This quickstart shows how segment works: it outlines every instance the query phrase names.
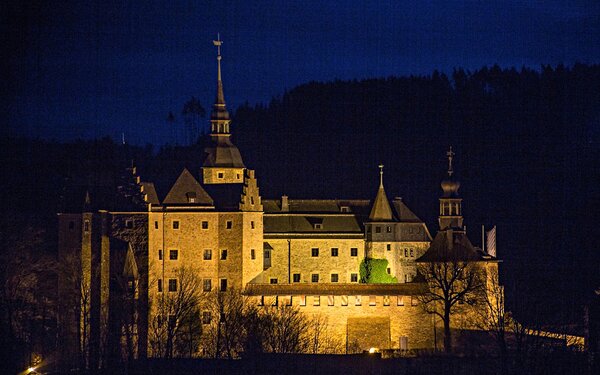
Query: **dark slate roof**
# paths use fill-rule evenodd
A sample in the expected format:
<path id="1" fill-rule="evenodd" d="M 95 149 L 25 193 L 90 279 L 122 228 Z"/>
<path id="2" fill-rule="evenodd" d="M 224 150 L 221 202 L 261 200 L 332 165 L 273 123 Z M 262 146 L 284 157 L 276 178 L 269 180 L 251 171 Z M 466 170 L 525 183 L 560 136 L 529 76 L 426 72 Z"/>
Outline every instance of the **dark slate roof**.
<path id="1" fill-rule="evenodd" d="M 263 218 L 264 231 L 265 235 L 272 233 L 300 233 L 305 234 L 312 233 L 316 234 L 321 233 L 362 233 L 362 228 L 354 215 L 350 214 L 328 215 L 317 215 L 279 214 L 275 215 L 271 214 L 265 214 Z M 322 224 L 320 229 L 315 228 L 315 224 Z"/>
<path id="2" fill-rule="evenodd" d="M 364 214 L 367 213 L 370 206 L 370 200 L 351 200 L 329 199 L 288 199 L 289 209 L 289 213 L 338 213 L 342 212 L 342 207 L 348 207 L 350 213 Z M 262 201 L 265 213 L 281 213 L 281 199 L 263 199 Z"/>
<path id="3" fill-rule="evenodd" d="M 241 201 L 241 196 L 245 185 L 241 183 L 235 184 L 209 184 L 203 185 L 204 188 L 213 199 L 215 208 L 218 210 L 239 210 L 239 205 Z"/>
<path id="4" fill-rule="evenodd" d="M 143 193 L 147 194 L 146 195 L 147 202 L 151 204 L 156 205 L 160 204 L 157 193 L 155 188 L 154 183 L 148 182 L 142 182 L 143 189 Z"/>
<path id="5" fill-rule="evenodd" d="M 464 232 L 458 232 L 451 230 L 444 230 L 437 233 L 428 250 L 421 257 L 416 260 L 418 262 L 438 262 L 459 261 L 463 262 L 470 261 L 491 261 L 497 259 L 490 256 L 485 255 L 474 247 Z"/>
<path id="6" fill-rule="evenodd" d="M 422 220 L 413 213 L 404 203 L 401 198 L 393 198 L 392 205 L 394 209 L 397 219 L 401 222 L 418 223 L 422 223 Z"/>
<path id="7" fill-rule="evenodd" d="M 211 135 L 212 139 L 212 145 L 208 146 L 205 151 L 207 155 L 203 165 L 205 167 L 241 168 L 245 167 L 238 148 L 234 145 L 231 142 L 229 134 L 220 134 L 218 135 Z"/>
<path id="8" fill-rule="evenodd" d="M 380 183 L 377 194 L 370 213 L 369 217 L 369 221 L 382 221 L 386 222 L 393 221 L 392 211 L 387 197 L 382 183 Z"/>
<path id="9" fill-rule="evenodd" d="M 213 206 L 213 200 L 200 184 L 185 167 L 182 172 L 163 201 L 163 204 L 168 205 L 188 205 L 209 206 Z M 195 203 L 189 203 L 189 195 L 193 195 L 196 200 Z"/>
<path id="10" fill-rule="evenodd" d="M 244 293 L 248 295 L 361 295 L 365 296 L 370 295 L 415 295 L 422 294 L 426 289 L 426 284 L 420 283 L 372 284 L 351 283 L 339 284 L 311 284 L 305 283 L 283 284 L 261 284 L 247 283 Z"/>

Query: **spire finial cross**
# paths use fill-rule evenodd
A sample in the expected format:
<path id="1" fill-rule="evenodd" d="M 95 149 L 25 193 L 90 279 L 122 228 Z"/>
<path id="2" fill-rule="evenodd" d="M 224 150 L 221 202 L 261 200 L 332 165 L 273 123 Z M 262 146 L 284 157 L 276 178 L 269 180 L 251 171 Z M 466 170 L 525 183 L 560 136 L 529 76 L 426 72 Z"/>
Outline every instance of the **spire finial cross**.
<path id="1" fill-rule="evenodd" d="M 382 164 L 381 164 L 378 166 L 380 170 L 379 174 L 380 172 L 380 184 L 382 187 L 383 183 L 383 169 L 384 165 Z"/>
<path id="2" fill-rule="evenodd" d="M 453 172 L 453 168 L 452 161 L 453 163 L 453 158 L 455 154 L 452 150 L 452 145 L 451 147 L 450 145 L 449 150 L 446 154 L 448 158 L 448 175 L 451 176 L 452 176 Z"/>
<path id="3" fill-rule="evenodd" d="M 217 47 L 217 51 L 218 69 L 218 80 L 221 81 L 221 53 L 220 49 L 223 42 L 220 38 L 220 33 L 218 33 L 217 38 L 217 40 L 213 40 L 213 45 Z"/>

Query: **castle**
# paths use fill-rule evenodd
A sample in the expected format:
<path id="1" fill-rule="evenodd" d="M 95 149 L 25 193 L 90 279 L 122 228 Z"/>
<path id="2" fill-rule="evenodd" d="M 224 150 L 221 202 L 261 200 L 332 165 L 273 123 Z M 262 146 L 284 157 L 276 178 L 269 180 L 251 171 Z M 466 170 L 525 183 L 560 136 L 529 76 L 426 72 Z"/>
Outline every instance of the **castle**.
<path id="1" fill-rule="evenodd" d="M 157 355 L 151 344 L 151 330 L 162 319 L 171 320 L 157 311 L 160 299 L 184 289 L 181 270 L 192 270 L 202 292 L 240 291 L 258 306 L 294 306 L 308 316 L 326 318 L 331 335 L 339 342 L 340 352 L 378 348 L 415 349 L 436 347 L 436 320 L 419 306 L 419 297 L 428 285 L 417 277 L 417 262 L 440 261 L 441 249 L 459 248 L 472 261 L 483 262 L 492 273 L 497 273 L 497 259 L 473 247 L 464 232 L 459 183 L 452 178 L 452 151 L 449 152 L 449 178 L 442 182 L 443 194 L 440 199 L 439 230 L 433 239 L 425 223 L 410 210 L 400 198 L 389 200 L 385 192 L 382 165 L 379 172 L 379 184 L 373 200 L 292 199 L 286 196 L 275 199 L 262 199 L 255 171 L 247 168 L 238 149 L 231 141 L 230 117 L 226 107 L 221 72 L 220 41 L 215 41 L 219 49 L 217 56 L 217 93 L 210 119 L 212 145 L 198 176 L 184 168 L 166 196 L 159 196 L 152 182 L 143 182 L 134 167 L 127 169 L 116 192 L 104 186 L 71 187 L 69 205 L 59 215 L 59 256 L 63 264 L 71 264 L 71 275 L 58 281 L 62 299 L 72 308 L 61 308 L 61 333 L 65 349 L 76 347 L 85 351 L 87 365 L 96 366 L 110 351 L 121 352 L 124 345 L 134 358 Z M 384 271 L 377 275 L 386 281 L 369 279 L 359 270 L 366 259 L 379 259 Z M 211 325 L 216 318 L 211 311 L 198 308 L 198 324 Z"/>

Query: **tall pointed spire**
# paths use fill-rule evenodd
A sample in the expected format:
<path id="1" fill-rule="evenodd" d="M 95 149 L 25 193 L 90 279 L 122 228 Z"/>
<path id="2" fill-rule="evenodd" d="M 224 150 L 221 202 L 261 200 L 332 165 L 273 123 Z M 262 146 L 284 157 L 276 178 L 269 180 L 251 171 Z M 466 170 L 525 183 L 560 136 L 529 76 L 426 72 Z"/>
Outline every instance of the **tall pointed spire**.
<path id="1" fill-rule="evenodd" d="M 217 65 L 218 69 L 217 74 L 217 91 L 215 101 L 211 115 L 211 134 L 229 134 L 229 129 L 230 117 L 226 107 L 222 80 L 221 65 L 222 56 L 221 55 L 221 47 L 223 43 L 218 33 L 217 40 L 213 40 L 213 45 L 217 47 Z"/>
<path id="2" fill-rule="evenodd" d="M 378 191 L 369 216 L 369 221 L 391 221 L 393 220 L 391 207 L 388 200 L 384 189 L 383 182 L 383 165 L 379 165 L 380 173 L 380 181 Z"/>

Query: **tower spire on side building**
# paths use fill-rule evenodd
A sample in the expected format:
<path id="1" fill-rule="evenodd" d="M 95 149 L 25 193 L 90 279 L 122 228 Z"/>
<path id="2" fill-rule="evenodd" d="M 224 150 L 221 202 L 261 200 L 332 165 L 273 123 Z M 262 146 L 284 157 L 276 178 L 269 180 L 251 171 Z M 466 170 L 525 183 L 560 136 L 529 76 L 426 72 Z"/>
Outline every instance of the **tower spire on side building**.
<path id="1" fill-rule="evenodd" d="M 392 221 L 393 219 L 391 207 L 388 200 L 384 189 L 383 182 L 383 165 L 379 165 L 379 170 L 380 178 L 378 191 L 374 202 L 369 216 L 369 221 Z"/>

